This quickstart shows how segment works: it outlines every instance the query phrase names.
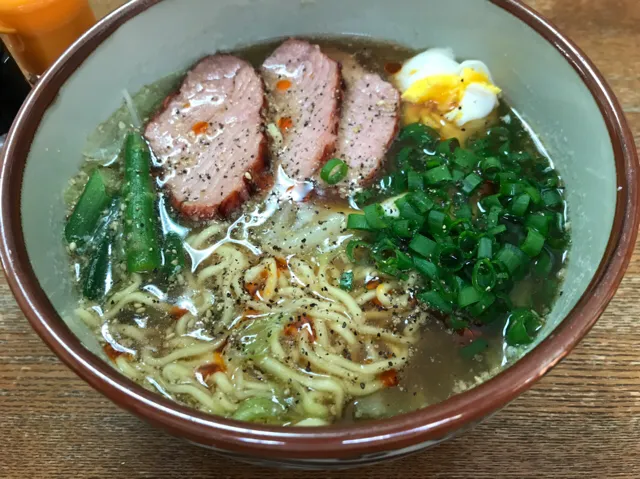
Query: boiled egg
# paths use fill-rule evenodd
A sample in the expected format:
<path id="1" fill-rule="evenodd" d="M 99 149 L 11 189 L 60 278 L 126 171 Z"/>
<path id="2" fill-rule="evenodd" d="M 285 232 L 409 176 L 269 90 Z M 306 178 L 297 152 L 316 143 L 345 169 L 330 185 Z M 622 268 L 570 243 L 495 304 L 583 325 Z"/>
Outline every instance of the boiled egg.
<path id="1" fill-rule="evenodd" d="M 404 109 L 409 118 L 404 119 L 406 123 L 422 121 L 433 127 L 432 123 L 450 123 L 460 128 L 470 123 L 487 118 L 492 114 L 498 105 L 501 90 L 494 83 L 488 67 L 482 61 L 472 60 L 458 63 L 451 49 L 434 48 L 419 54 L 408 60 L 393 77 L 394 82 L 400 91 L 404 102 L 418 107 Z M 434 122 L 434 113 L 442 118 Z"/>

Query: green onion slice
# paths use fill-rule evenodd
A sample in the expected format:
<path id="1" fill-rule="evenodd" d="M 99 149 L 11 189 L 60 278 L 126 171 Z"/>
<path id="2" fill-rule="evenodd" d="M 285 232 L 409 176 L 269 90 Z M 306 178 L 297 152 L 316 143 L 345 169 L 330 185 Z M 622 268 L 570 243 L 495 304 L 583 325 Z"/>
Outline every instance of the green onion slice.
<path id="1" fill-rule="evenodd" d="M 344 179 L 347 175 L 348 171 L 348 165 L 342 160 L 337 158 L 333 158 L 328 161 L 323 167 L 320 174 L 321 178 L 325 182 L 330 185 L 334 185 L 338 183 Z"/>
<path id="2" fill-rule="evenodd" d="M 477 255 L 478 259 L 483 259 L 485 258 L 490 259 L 492 256 L 493 245 L 493 241 L 488 237 L 481 237 L 478 242 L 478 246 Z"/>
<path id="3" fill-rule="evenodd" d="M 358 258 L 356 255 L 356 252 L 358 248 L 365 250 L 367 255 L 371 253 L 371 245 L 365 241 L 357 240 L 351 240 L 347 245 L 346 254 L 349 260 L 354 263 L 360 263 L 364 260 Z"/>
<path id="4" fill-rule="evenodd" d="M 435 251 L 437 247 L 437 243 L 423 235 L 417 234 L 412 240 L 409 245 L 409 249 L 414 252 L 428 259 Z"/>
<path id="5" fill-rule="evenodd" d="M 484 180 L 480 176 L 475 173 L 472 173 L 465 177 L 462 183 L 462 190 L 467 194 L 472 193 L 478 186 L 482 184 Z"/>
<path id="6" fill-rule="evenodd" d="M 429 230 L 433 235 L 438 236 L 442 235 L 446 233 L 446 222 L 447 216 L 443 212 L 435 210 L 431 210 L 428 215 L 427 222 Z"/>
<path id="7" fill-rule="evenodd" d="M 547 237 L 549 233 L 550 224 L 552 220 L 551 216 L 542 215 L 538 214 L 531 214 L 526 217 L 525 221 L 525 225 L 531 228 L 536 230 L 545 237 Z"/>
<path id="8" fill-rule="evenodd" d="M 370 226 L 364 214 L 350 214 L 347 218 L 347 229 L 361 230 L 366 231 L 370 231 L 374 230 Z"/>
<path id="9" fill-rule="evenodd" d="M 499 159 L 494 157 L 488 157 L 481 162 L 480 167 L 483 174 L 492 176 L 496 174 L 501 171 L 502 165 Z"/>
<path id="10" fill-rule="evenodd" d="M 462 252 L 465 258 L 469 258 L 474 257 L 478 249 L 479 243 L 478 234 L 472 231 L 463 231 L 458 238 L 458 246 Z"/>
<path id="11" fill-rule="evenodd" d="M 505 330 L 505 338 L 508 345 L 515 346 L 531 344 L 534 341 L 537 334 L 543 325 L 541 318 L 534 311 L 526 309 L 515 309 L 509 316 Z"/>
<path id="12" fill-rule="evenodd" d="M 496 255 L 495 260 L 504 266 L 511 276 L 520 269 L 524 262 L 523 258 L 524 254 L 520 249 L 510 243 L 506 243 L 500 251 Z"/>
<path id="13" fill-rule="evenodd" d="M 388 225 L 387 221 L 386 221 L 384 208 L 378 203 L 374 203 L 363 208 L 364 215 L 369 226 L 373 230 L 378 230 L 385 229 Z"/>
<path id="14" fill-rule="evenodd" d="M 439 292 L 435 291 L 427 291 L 417 295 L 418 300 L 426 304 L 430 307 L 439 311 L 445 314 L 450 314 L 453 310 L 451 303 L 443 298 Z"/>
<path id="15" fill-rule="evenodd" d="M 413 170 L 409 170 L 407 174 L 407 178 L 408 186 L 409 191 L 420 191 L 424 190 L 424 179 L 422 174 L 417 172 Z"/>
<path id="16" fill-rule="evenodd" d="M 347 271 L 343 273 L 342 273 L 339 284 L 341 289 L 345 290 L 346 291 L 352 291 L 353 287 L 353 271 Z"/>
<path id="17" fill-rule="evenodd" d="M 439 249 L 438 256 L 438 265 L 443 269 L 447 271 L 453 272 L 458 271 L 464 266 L 465 261 L 464 256 L 461 250 L 456 246 L 445 246 Z"/>
<path id="18" fill-rule="evenodd" d="M 453 179 L 452 175 L 449 168 L 445 165 L 439 167 L 431 169 L 425 173 L 425 179 L 428 185 L 436 185 L 452 181 Z"/>
<path id="19" fill-rule="evenodd" d="M 491 291 L 496 286 L 497 280 L 497 275 L 491 261 L 487 259 L 480 259 L 474 266 L 472 274 L 472 284 L 478 291 L 485 292 Z"/>
<path id="20" fill-rule="evenodd" d="M 413 259 L 415 268 L 420 274 L 430 279 L 435 281 L 439 279 L 438 269 L 436 265 L 429 261 L 416 256 Z"/>
<path id="21" fill-rule="evenodd" d="M 520 217 L 524 216 L 528 209 L 531 201 L 530 194 L 525 193 L 516 197 L 513 201 L 511 206 L 511 210 L 514 215 Z"/>
<path id="22" fill-rule="evenodd" d="M 542 192 L 542 200 L 547 208 L 555 208 L 562 204 L 563 202 L 562 198 L 557 190 L 553 189 L 554 190 L 547 190 Z"/>
<path id="23" fill-rule="evenodd" d="M 481 297 L 481 293 L 473 286 L 467 286 L 460 290 L 458 297 L 458 306 L 461 308 L 465 308 L 480 301 Z"/>
<path id="24" fill-rule="evenodd" d="M 539 255 L 543 248 L 545 243 L 545 237 L 536 230 L 529 227 L 527 235 L 521 247 L 522 251 L 523 251 L 530 257 L 535 257 Z"/>

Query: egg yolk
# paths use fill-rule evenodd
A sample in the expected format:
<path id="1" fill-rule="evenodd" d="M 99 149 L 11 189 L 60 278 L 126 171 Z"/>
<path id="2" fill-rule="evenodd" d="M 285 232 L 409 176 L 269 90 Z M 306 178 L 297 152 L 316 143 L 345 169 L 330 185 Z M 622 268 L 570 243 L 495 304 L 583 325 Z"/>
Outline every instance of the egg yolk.
<path id="1" fill-rule="evenodd" d="M 443 113 L 449 112 L 458 106 L 461 102 L 465 92 L 469 85 L 474 84 L 481 84 L 497 95 L 502 91 L 499 88 L 492 84 L 487 75 L 470 68 L 465 68 L 461 75 L 446 74 L 427 77 L 414 82 L 402 95 L 403 100 L 413 103 L 423 103 L 432 102 L 437 104 L 439 111 Z"/>

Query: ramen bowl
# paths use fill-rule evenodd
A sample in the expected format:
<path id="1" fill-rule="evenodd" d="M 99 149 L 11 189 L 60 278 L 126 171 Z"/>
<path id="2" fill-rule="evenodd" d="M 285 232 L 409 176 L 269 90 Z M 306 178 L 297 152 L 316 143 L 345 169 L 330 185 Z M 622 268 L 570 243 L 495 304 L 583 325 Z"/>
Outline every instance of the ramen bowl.
<path id="1" fill-rule="evenodd" d="M 623 276 L 634 248 L 638 223 L 638 164 L 633 140 L 620 107 L 604 79 L 584 54 L 543 18 L 515 0 L 400 0 L 391 3 L 383 0 L 325 0 L 321 2 L 292 0 L 236 1 L 133 0 L 101 21 L 78 40 L 39 81 L 16 119 L 4 149 L 0 182 L 2 263 L 14 296 L 35 330 L 61 360 L 89 384 L 123 408 L 174 435 L 229 456 L 258 463 L 310 468 L 349 467 L 404 456 L 445 441 L 480 422 L 528 389 L 571 351 L 602 314 Z M 80 165 L 82 145 L 92 129 L 120 105 L 123 89 L 133 91 L 163 76 L 184 69 L 208 53 L 277 38 L 293 36 L 341 35 L 347 32 L 420 49 L 433 46 L 452 47 L 461 58 L 480 58 L 491 65 L 493 75 L 508 100 L 538 133 L 565 182 L 573 241 L 562 294 L 556 301 L 542 333 L 517 362 L 479 386 L 434 405 L 388 419 L 318 427 L 279 427 L 261 426 L 208 415 L 170 401 L 131 382 L 104 360 L 95 338 L 71 314 L 76 298 L 61 239 L 65 214 L 62 191 Z"/>

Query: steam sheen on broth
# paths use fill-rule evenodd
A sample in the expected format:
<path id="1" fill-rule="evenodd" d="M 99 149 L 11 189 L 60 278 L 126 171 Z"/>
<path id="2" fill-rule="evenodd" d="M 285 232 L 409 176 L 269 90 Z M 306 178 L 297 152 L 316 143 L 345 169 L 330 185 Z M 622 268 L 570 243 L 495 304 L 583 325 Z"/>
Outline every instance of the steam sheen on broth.
<path id="1" fill-rule="evenodd" d="M 171 204 L 158 158 L 152 154 L 150 174 L 143 165 L 146 146 L 129 133 L 140 132 L 184 76 L 177 73 L 141 90 L 91 135 L 83 153 L 86 160 L 65 194 L 70 216 L 66 237 L 72 271 L 82 296 L 74 312 L 94 331 L 110 361 L 128 378 L 173 400 L 215 415 L 277 425 L 318 425 L 391 416 L 437 403 L 496 374 L 516 356 L 516 349 L 533 341 L 558 293 L 569 244 L 562 183 L 540 142 L 503 99 L 489 115 L 462 125 L 447 121 L 432 98 L 416 104 L 403 100 L 399 110 L 401 131 L 387 152 L 374 181 L 365 186 L 326 182 L 340 169 L 322 171 L 308 181 L 295 180 L 271 157 L 272 180 L 228 217 L 201 221 L 183 216 Z M 399 67 L 417 53 L 399 46 L 348 38 L 312 40 L 331 58 L 346 55 L 364 69 L 393 83 Z M 232 52 L 258 69 L 281 41 Z M 433 92 L 452 80 L 451 72 L 431 76 L 423 82 Z M 268 120 L 265 126 L 271 145 L 289 129 Z M 134 220 L 146 207 L 154 217 L 140 224 Z M 141 244 L 140 255 L 132 260 L 131 250 Z M 457 93 L 462 108 L 464 91 Z"/>

